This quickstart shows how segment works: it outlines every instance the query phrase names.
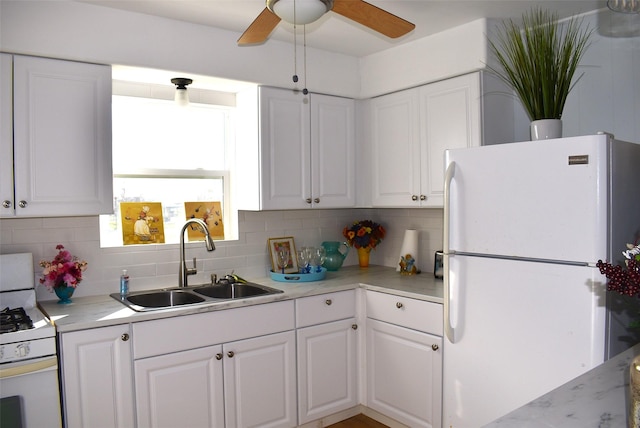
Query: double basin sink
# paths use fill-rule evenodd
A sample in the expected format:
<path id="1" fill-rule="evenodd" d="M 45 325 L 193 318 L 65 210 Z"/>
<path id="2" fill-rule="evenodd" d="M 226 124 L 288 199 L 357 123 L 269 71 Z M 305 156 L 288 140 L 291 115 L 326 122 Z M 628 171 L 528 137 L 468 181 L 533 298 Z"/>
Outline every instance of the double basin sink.
<path id="1" fill-rule="evenodd" d="M 244 282 L 236 282 L 232 283 L 210 284 L 195 286 L 170 288 L 129 293 L 125 297 L 121 297 L 119 293 L 109 295 L 131 309 L 140 312 L 173 308 L 188 305 L 195 305 L 242 299 L 280 293 L 284 291 L 257 284 Z"/>

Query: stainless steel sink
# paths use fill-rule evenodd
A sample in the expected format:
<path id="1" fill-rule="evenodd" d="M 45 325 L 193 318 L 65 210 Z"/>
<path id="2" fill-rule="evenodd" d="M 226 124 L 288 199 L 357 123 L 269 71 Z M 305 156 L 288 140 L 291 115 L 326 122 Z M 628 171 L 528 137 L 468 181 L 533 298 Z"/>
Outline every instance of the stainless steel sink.
<path id="1" fill-rule="evenodd" d="M 235 299 L 251 297 L 267 294 L 272 294 L 281 292 L 283 291 L 255 284 L 241 283 L 233 283 L 229 284 L 223 284 L 206 286 L 192 289 L 195 293 L 216 299 Z"/>
<path id="2" fill-rule="evenodd" d="M 257 284 L 236 282 L 236 283 L 213 284 L 185 287 L 180 287 L 129 293 L 126 297 L 122 298 L 119 293 L 114 293 L 109 296 L 135 311 L 141 312 L 166 309 L 191 305 L 197 305 L 262 296 L 272 294 L 282 293 L 284 291 Z"/>
<path id="3" fill-rule="evenodd" d="M 149 292 L 143 294 L 131 295 L 126 298 L 131 304 L 142 307 L 151 308 L 162 308 L 186 305 L 204 302 L 205 299 L 193 293 L 177 290 L 165 290 L 161 291 Z"/>

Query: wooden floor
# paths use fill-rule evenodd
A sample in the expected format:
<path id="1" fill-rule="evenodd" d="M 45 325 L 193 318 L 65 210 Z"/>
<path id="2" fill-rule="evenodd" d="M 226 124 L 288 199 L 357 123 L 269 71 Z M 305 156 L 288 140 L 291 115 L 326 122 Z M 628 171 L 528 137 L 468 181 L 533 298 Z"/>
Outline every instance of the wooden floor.
<path id="1" fill-rule="evenodd" d="M 326 428 L 388 428 L 387 426 L 368 417 L 362 414 L 360 414 L 340 422 L 329 426 Z"/>

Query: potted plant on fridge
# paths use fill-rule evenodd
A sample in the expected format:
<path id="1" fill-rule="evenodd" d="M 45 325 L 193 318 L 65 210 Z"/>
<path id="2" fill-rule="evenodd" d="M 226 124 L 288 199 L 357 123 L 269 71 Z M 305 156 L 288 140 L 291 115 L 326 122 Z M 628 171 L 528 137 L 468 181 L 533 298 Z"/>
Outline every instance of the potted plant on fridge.
<path id="1" fill-rule="evenodd" d="M 531 121 L 531 140 L 562 137 L 562 125 L 561 118 L 567 97 L 581 76 L 574 80 L 574 74 L 588 46 L 592 31 L 588 26 L 583 28 L 582 20 L 574 17 L 563 23 L 559 22 L 557 13 L 550 12 L 539 8 L 535 8 L 523 15 L 521 28 L 512 20 L 504 21 L 495 34 L 495 42 L 489 38 L 489 46 L 497 61 L 497 66 L 487 65 L 488 69 L 496 75 L 512 89 L 521 101 Z M 552 130 L 548 131 L 540 130 L 546 126 L 551 126 Z"/>

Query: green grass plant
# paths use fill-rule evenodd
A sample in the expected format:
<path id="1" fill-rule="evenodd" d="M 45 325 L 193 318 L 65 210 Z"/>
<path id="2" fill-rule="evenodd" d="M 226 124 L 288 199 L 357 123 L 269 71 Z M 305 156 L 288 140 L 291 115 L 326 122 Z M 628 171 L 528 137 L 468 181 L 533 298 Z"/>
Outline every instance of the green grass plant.
<path id="1" fill-rule="evenodd" d="M 521 101 L 528 115 L 531 120 L 548 119 L 560 119 L 569 93 L 582 75 L 573 81 L 574 74 L 589 44 L 592 31 L 589 26 L 583 27 L 583 20 L 574 17 L 565 22 L 559 22 L 557 14 L 540 8 L 535 8 L 523 15 L 521 28 L 512 20 L 503 21 L 496 34 L 495 42 L 489 39 L 489 45 L 498 62 L 499 67 L 487 66 L 490 70 L 512 88 Z"/>

